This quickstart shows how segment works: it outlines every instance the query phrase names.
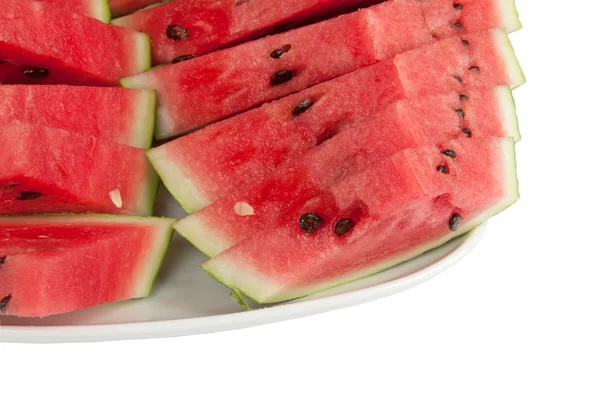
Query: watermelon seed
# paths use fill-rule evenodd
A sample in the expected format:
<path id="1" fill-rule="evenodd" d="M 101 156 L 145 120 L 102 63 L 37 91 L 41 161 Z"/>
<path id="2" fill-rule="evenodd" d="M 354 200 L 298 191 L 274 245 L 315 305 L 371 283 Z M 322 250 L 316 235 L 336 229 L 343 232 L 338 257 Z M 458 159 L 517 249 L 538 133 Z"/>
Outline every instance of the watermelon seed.
<path id="1" fill-rule="evenodd" d="M 310 234 L 316 231 L 323 223 L 323 219 L 318 215 L 314 213 L 307 213 L 302 215 L 299 221 L 299 225 L 303 232 Z"/>
<path id="2" fill-rule="evenodd" d="M 463 4 L 461 3 L 457 3 L 453 4 L 453 7 L 457 10 L 462 10 L 463 6 Z"/>
<path id="3" fill-rule="evenodd" d="M 462 84 L 463 83 L 463 79 L 459 76 L 453 76 L 458 82 Z"/>
<path id="4" fill-rule="evenodd" d="M 436 167 L 436 169 L 437 171 L 442 173 L 445 174 L 449 174 L 449 172 L 448 168 L 444 165 L 440 165 Z"/>
<path id="5" fill-rule="evenodd" d="M 456 159 L 457 155 L 453 150 L 447 149 L 442 152 L 444 155 L 454 159 L 455 157 Z"/>
<path id="6" fill-rule="evenodd" d="M 3 263 L 4 265 L 7 257 L 5 255 L 4 257 L 0 257 L 0 272 L 2 269 Z"/>
<path id="7" fill-rule="evenodd" d="M 20 201 L 34 200 L 42 196 L 43 196 L 43 194 L 38 192 L 28 191 L 22 191 L 24 192 L 19 192 L 19 194 L 16 199 Z"/>
<path id="8" fill-rule="evenodd" d="M 470 45 L 468 44 L 470 44 L 468 40 L 462 40 L 462 44 L 468 46 Z"/>
<path id="9" fill-rule="evenodd" d="M 335 227 L 335 233 L 340 237 L 342 237 L 350 232 L 351 232 L 354 227 L 354 223 L 352 219 L 343 219 L 338 222 Z"/>
<path id="10" fill-rule="evenodd" d="M 463 28 L 463 24 L 461 22 L 457 22 L 453 25 L 458 29 L 462 29 Z"/>
<path id="11" fill-rule="evenodd" d="M 463 128 L 462 131 L 468 138 L 471 138 L 472 137 L 472 133 L 470 129 L 466 128 Z"/>
<path id="12" fill-rule="evenodd" d="M 294 76 L 293 77 L 293 72 L 289 70 L 280 70 L 275 73 L 271 78 L 270 83 L 271 86 L 275 86 L 283 84 L 291 80 Z"/>
<path id="13" fill-rule="evenodd" d="M 242 217 L 255 215 L 255 212 L 253 207 L 246 202 L 237 202 L 234 206 L 234 211 L 238 216 L 242 216 Z"/>
<path id="14" fill-rule="evenodd" d="M 309 99 L 308 99 L 301 101 L 294 109 L 292 113 L 294 117 L 299 115 L 307 111 L 313 104 L 313 102 Z"/>
<path id="15" fill-rule="evenodd" d="M 459 94 L 459 99 L 462 101 L 468 100 L 468 96 L 465 94 Z"/>
<path id="16" fill-rule="evenodd" d="M 465 116 L 465 113 L 463 109 L 456 109 L 455 112 L 462 118 L 466 117 Z"/>
<path id="17" fill-rule="evenodd" d="M 270 57 L 276 59 L 280 58 L 284 53 L 286 53 L 291 50 L 292 46 L 289 44 L 287 44 L 280 48 L 275 50 L 270 53 Z"/>
<path id="18" fill-rule="evenodd" d="M 27 67 L 22 69 L 22 73 L 27 77 L 35 79 L 42 79 L 48 77 L 50 73 L 49 70 L 41 68 L 33 67 Z"/>
<path id="19" fill-rule="evenodd" d="M 166 34 L 168 38 L 175 41 L 179 41 L 189 36 L 189 31 L 185 28 L 175 24 L 173 24 L 168 26 L 166 30 Z"/>
<path id="20" fill-rule="evenodd" d="M 0 312 L 4 312 L 6 307 L 10 301 L 12 297 L 13 296 L 9 295 L 0 300 Z"/>
<path id="21" fill-rule="evenodd" d="M 468 68 L 470 69 L 468 70 L 474 70 L 472 71 L 478 72 L 480 71 L 480 67 L 476 66 L 472 66 Z"/>
<path id="22" fill-rule="evenodd" d="M 185 55 L 179 56 L 177 57 L 172 60 L 172 64 L 176 64 L 181 62 L 195 58 L 195 55 L 187 54 L 189 55 Z"/>
<path id="23" fill-rule="evenodd" d="M 459 228 L 462 222 L 462 218 L 458 213 L 457 215 L 456 213 L 452 215 L 449 221 L 449 229 L 452 231 L 457 231 Z"/>

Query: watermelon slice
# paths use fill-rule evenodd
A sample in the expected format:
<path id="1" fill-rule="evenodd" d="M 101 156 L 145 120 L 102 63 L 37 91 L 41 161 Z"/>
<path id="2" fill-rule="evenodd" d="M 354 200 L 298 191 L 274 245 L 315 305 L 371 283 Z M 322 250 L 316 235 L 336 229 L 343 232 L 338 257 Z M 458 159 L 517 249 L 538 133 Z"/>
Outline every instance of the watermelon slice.
<path id="1" fill-rule="evenodd" d="M 514 146 L 512 138 L 472 138 L 452 141 L 441 146 L 454 156 L 445 155 L 438 146 L 411 149 L 400 153 L 376 167 L 342 181 L 321 197 L 309 202 L 297 212 L 290 213 L 287 223 L 279 228 L 244 241 L 202 265 L 206 271 L 227 286 L 241 291 L 258 303 L 278 302 L 307 295 L 374 274 L 414 257 L 468 231 L 509 206 L 519 198 L 515 171 Z M 438 171 L 440 165 L 446 165 L 450 173 L 444 174 Z"/>
<path id="2" fill-rule="evenodd" d="M 45 216 L 0 217 L 0 315 L 14 315 L 24 317 L 41 317 L 73 311 L 104 303 L 148 296 L 172 236 L 172 225 L 175 220 L 163 218 L 142 218 L 122 216 L 92 215 L 73 215 L 61 216 L 43 215 Z"/>
<path id="3" fill-rule="evenodd" d="M 17 214 L 70 212 L 74 213 L 91 212 L 148 216 L 152 214 L 158 179 L 146 157 L 145 150 L 98 139 L 81 134 L 71 134 L 61 130 L 25 124 L 0 125 L 0 145 L 3 149 L 0 159 L 0 214 Z"/>
<path id="4" fill-rule="evenodd" d="M 375 115 L 361 123 L 347 128 L 315 149 L 285 163 L 259 181 L 245 186 L 176 224 L 175 229 L 198 248 L 211 257 L 247 238 L 259 235 L 282 225 L 303 203 L 316 196 L 345 177 L 370 167 L 381 159 L 403 149 L 432 144 L 440 145 L 452 138 L 472 139 L 474 131 L 476 137 L 499 136 L 519 137 L 514 105 L 508 105 L 504 100 L 506 93 L 510 96 L 509 88 L 504 88 L 499 91 L 468 92 L 468 100 L 461 100 L 457 92 L 419 100 L 398 102 L 382 113 Z M 251 215 L 242 214 L 241 206 L 247 208 Z"/>
<path id="5" fill-rule="evenodd" d="M 61 10 L 39 2 L 16 0 L 0 0 L 0 7 L 3 11 L 0 15 L 0 59 L 19 67 L 21 74 L 20 81 L 6 81 L 0 80 L 0 84 L 9 83 L 28 83 L 117 86 L 120 78 L 137 74 L 150 67 L 150 43 L 147 35 L 104 23 L 88 17 L 73 15 L 66 16 Z"/>
<path id="6" fill-rule="evenodd" d="M 250 1 L 228 0 L 221 1 L 209 0 L 178 0 L 153 7 L 113 21 L 114 24 L 149 34 L 151 38 L 153 64 L 165 64 L 191 57 L 201 55 L 234 43 L 251 39 L 285 28 L 286 30 L 303 21 L 329 16 L 336 13 L 355 10 L 359 6 L 369 5 L 377 1 L 369 0 L 254 0 Z M 183 34 L 176 36 L 177 31 Z"/>
<path id="7" fill-rule="evenodd" d="M 111 14 L 114 18 L 120 17 L 129 14 L 146 7 L 159 3 L 165 2 L 170 0 L 109 0 L 109 3 Z"/>
<path id="8" fill-rule="evenodd" d="M 111 15 L 107 0 L 33 0 L 42 3 L 48 4 L 56 8 L 60 8 L 69 13 L 77 14 L 97 19 L 108 24 L 111 19 Z"/>
<path id="9" fill-rule="evenodd" d="M 285 160 L 299 156 L 336 132 L 346 124 L 362 119 L 403 98 L 413 98 L 456 90 L 464 91 L 472 87 L 508 84 L 514 86 L 520 85 L 524 79 L 505 32 L 499 30 L 470 36 L 470 46 L 465 46 L 459 38 L 451 38 L 399 55 L 393 61 L 386 61 L 316 86 L 213 125 L 149 151 L 148 156 L 167 187 L 188 212 L 195 212 L 243 185 L 258 180 L 272 171 Z M 513 107 L 511 95 L 507 89 L 499 89 L 496 98 L 491 98 L 488 105 L 490 112 L 495 105 Z M 481 123 L 468 112 L 469 126 L 477 134 L 474 123 Z M 302 106 L 310 101 L 311 107 Z"/>
<path id="10" fill-rule="evenodd" d="M 420 6 L 412 0 L 393 0 L 353 13 L 285 33 L 272 36 L 199 57 L 189 61 L 163 67 L 123 80 L 122 84 L 127 87 L 156 89 L 158 94 L 157 138 L 161 139 L 173 136 L 233 115 L 264 103 L 377 62 L 433 41 L 431 33 L 425 23 Z M 489 27 L 478 25 L 478 20 L 461 22 L 460 27 L 455 27 L 456 33 L 464 36 L 465 32 Z M 507 26 L 508 22 L 498 19 L 494 27 Z M 289 49 L 280 56 L 271 55 Z"/>
<path id="11" fill-rule="evenodd" d="M 149 90 L 136 90 L 107 87 L 84 87 L 53 85 L 1 85 L 0 90 L 0 124 L 17 120 L 22 122 L 41 125 L 73 132 L 81 132 L 87 135 L 141 148 L 150 148 L 153 139 L 154 117 L 156 104 L 155 93 Z"/>

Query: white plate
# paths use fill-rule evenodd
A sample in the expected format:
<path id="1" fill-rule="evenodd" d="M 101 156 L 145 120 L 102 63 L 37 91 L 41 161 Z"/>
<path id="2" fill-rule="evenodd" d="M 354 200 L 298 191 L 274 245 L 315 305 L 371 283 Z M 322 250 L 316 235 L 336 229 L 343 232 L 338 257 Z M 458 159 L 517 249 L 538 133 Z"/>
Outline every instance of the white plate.
<path id="1" fill-rule="evenodd" d="M 252 326 L 306 316 L 370 301 L 402 291 L 430 279 L 458 261 L 475 248 L 484 234 L 485 227 L 481 226 L 473 231 L 417 258 L 381 273 L 313 296 L 285 304 L 246 312 L 229 297 L 230 291 L 202 271 L 199 266 L 206 258 L 181 237 L 175 235 L 151 297 L 127 302 L 108 304 L 68 314 L 39 319 L 32 319 L 0 316 L 0 342 L 73 342 L 119 340 L 178 336 L 221 331 Z M 156 213 L 179 218 L 186 216 L 184 212 L 165 191 L 161 189 Z"/>

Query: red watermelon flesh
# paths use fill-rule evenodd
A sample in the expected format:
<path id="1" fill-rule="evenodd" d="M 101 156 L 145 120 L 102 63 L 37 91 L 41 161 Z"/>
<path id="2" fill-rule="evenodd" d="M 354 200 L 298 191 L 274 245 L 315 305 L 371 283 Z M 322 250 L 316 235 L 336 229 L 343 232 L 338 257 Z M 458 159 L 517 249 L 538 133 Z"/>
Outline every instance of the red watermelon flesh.
<path id="1" fill-rule="evenodd" d="M 0 125 L 0 145 L 3 149 L 0 159 L 0 214 L 60 213 L 65 212 L 79 213 L 88 212 L 138 215 L 147 216 L 152 214 L 158 180 L 142 149 L 119 144 L 80 134 L 73 134 L 60 130 L 35 125 L 19 124 Z"/>
<path id="2" fill-rule="evenodd" d="M 158 94 L 157 138 L 167 138 L 239 113 L 268 101 L 287 95 L 433 41 L 432 36 L 424 21 L 420 6 L 412 0 L 404 1 L 394 0 L 336 18 L 199 57 L 189 61 L 156 69 L 140 75 L 122 80 L 122 84 L 127 87 L 156 89 Z M 287 47 L 291 48 L 279 58 L 271 58 L 270 53 Z M 465 29 L 457 28 L 457 35 L 462 34 Z M 504 21 L 498 21 L 497 27 L 503 26 Z"/>
<path id="3" fill-rule="evenodd" d="M 178 0 L 156 6 L 113 21 L 114 24 L 146 33 L 151 37 L 153 64 L 167 64 L 182 56 L 198 56 L 237 42 L 253 39 L 283 28 L 288 29 L 293 25 L 345 11 L 351 11 L 359 6 L 370 5 L 378 1 L 370 0 L 253 0 L 249 1 L 229 0 L 218 1 L 212 0 Z M 185 29 L 185 36 L 175 41 L 167 35 L 167 28 L 174 25 Z"/>
<path id="4" fill-rule="evenodd" d="M 455 159 L 444 155 L 438 146 L 410 149 L 395 155 L 378 166 L 344 180 L 324 195 L 291 214 L 287 224 L 279 228 L 243 241 L 201 266 L 209 273 L 226 285 L 240 290 L 254 300 L 261 303 L 279 302 L 313 293 L 376 273 L 420 254 L 468 231 L 515 202 L 518 196 L 514 159 L 514 144 L 511 138 L 474 138 L 451 141 L 440 146 L 456 153 Z M 302 231 L 297 221 L 308 211 L 322 216 L 322 225 L 311 233 Z M 339 229 L 340 220 L 352 220 L 353 228 Z M 439 173 L 436 167 L 445 163 L 450 170 L 449 174 Z M 422 190 L 413 188 L 415 178 Z"/>
<path id="5" fill-rule="evenodd" d="M 19 80 L 0 81 L 0 84 L 11 83 L 28 83 L 117 86 L 120 78 L 140 73 L 150 66 L 149 52 L 150 46 L 148 37 L 144 34 L 101 22 L 88 17 L 73 15 L 66 17 L 64 13 L 50 5 L 30 1 L 16 0 L 0 0 L 0 7 L 3 11 L 0 15 L 0 60 L 9 62 L 19 68 L 23 77 Z"/>
<path id="6" fill-rule="evenodd" d="M 466 47 L 459 38 L 449 38 L 398 56 L 392 61 L 386 61 L 354 72 L 321 84 L 218 123 L 149 151 L 149 157 L 167 187 L 188 212 L 197 211 L 245 184 L 259 180 L 285 161 L 300 155 L 348 124 L 368 116 L 399 99 L 419 97 L 454 90 L 463 91 L 476 87 L 504 84 L 516 86 L 523 82 L 522 74 L 513 53 L 504 51 L 502 46 L 509 45 L 507 34 L 499 30 L 467 36 L 471 44 Z M 499 89 L 496 98 L 487 99 L 490 107 L 498 101 L 512 103 L 508 89 Z M 482 123 L 483 118 L 474 120 L 469 112 L 469 128 L 476 132 L 476 123 Z M 299 108 L 305 112 L 295 115 L 296 108 L 308 100 L 313 104 L 308 108 Z M 473 65 L 482 65 L 478 70 L 470 69 Z"/>
<path id="7" fill-rule="evenodd" d="M 155 92 L 148 90 L 137 90 L 107 87 L 85 87 L 54 85 L 2 85 L 0 89 L 0 123 L 6 123 L 17 120 L 26 123 L 41 125 L 73 132 L 80 132 L 90 136 L 142 148 L 150 148 L 153 138 L 153 123 L 155 107 Z"/>
<path id="8" fill-rule="evenodd" d="M 97 19 L 106 23 L 110 22 L 111 16 L 107 1 L 108 0 L 33 0 L 42 3 L 47 4 L 54 8 L 59 8 L 63 10 L 63 12 L 71 14 L 77 14 Z"/>
<path id="9" fill-rule="evenodd" d="M 245 186 L 207 207 L 177 223 L 175 229 L 198 248 L 211 257 L 247 238 L 255 236 L 283 225 L 307 200 L 320 194 L 346 177 L 357 173 L 400 150 L 424 145 L 437 144 L 441 145 L 449 139 L 458 138 L 473 139 L 472 129 L 465 133 L 466 124 L 476 126 L 477 137 L 501 136 L 516 136 L 514 106 L 506 108 L 504 104 L 488 104 L 487 100 L 495 98 L 494 89 L 487 92 L 468 92 L 469 100 L 460 101 L 458 92 L 419 100 L 397 102 L 385 111 L 347 129 L 316 148 L 282 165 L 272 173 L 253 183 Z M 253 213 L 249 217 L 244 212 Z M 464 107 L 469 102 L 469 109 Z"/>
<path id="10" fill-rule="evenodd" d="M 146 7 L 159 3 L 169 1 L 167 0 L 109 0 L 110 9 L 112 17 L 115 18 L 123 16 L 129 14 Z"/>
<path id="11" fill-rule="evenodd" d="M 0 304 L 0 315 L 14 315 L 24 317 L 41 317 L 68 312 L 104 303 L 144 297 L 149 294 L 172 235 L 172 225 L 175 220 L 169 219 L 98 215 L 75 215 L 47 216 L 0 217 Z"/>

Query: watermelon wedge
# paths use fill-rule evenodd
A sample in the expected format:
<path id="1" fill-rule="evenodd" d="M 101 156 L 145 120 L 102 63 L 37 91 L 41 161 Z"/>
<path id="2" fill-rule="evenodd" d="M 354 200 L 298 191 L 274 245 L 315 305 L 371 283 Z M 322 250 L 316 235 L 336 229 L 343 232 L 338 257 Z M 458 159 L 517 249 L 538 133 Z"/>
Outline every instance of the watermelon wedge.
<path id="1" fill-rule="evenodd" d="M 114 24 L 146 33 L 151 37 L 153 64 L 166 64 L 186 58 L 204 54 L 234 43 L 256 38 L 283 29 L 287 30 L 295 25 L 346 11 L 354 11 L 359 6 L 372 5 L 376 0 L 255 0 L 250 1 L 228 0 L 221 1 L 209 0 L 178 0 L 156 6 L 113 21 Z M 175 26 L 182 35 L 176 35 Z"/>
<path id="2" fill-rule="evenodd" d="M 0 159 L 0 214 L 18 214 L 70 212 L 74 213 L 91 212 L 148 216 L 152 214 L 158 179 L 146 157 L 143 149 L 123 145 L 79 134 L 71 134 L 64 131 L 35 125 L 19 124 L 0 125 L 0 145 L 3 149 Z"/>
<path id="3" fill-rule="evenodd" d="M 114 18 L 120 17 L 129 14 L 146 7 L 151 6 L 151 5 L 168 1 L 169 0 L 109 0 L 109 3 L 111 14 Z"/>
<path id="4" fill-rule="evenodd" d="M 66 13 L 77 14 L 97 19 L 108 24 L 111 19 L 111 15 L 107 0 L 34 0 L 44 4 L 48 4 L 52 7 L 57 8 L 61 8 Z"/>
<path id="5" fill-rule="evenodd" d="M 458 37 L 451 38 L 399 55 L 392 61 L 387 61 L 362 69 L 212 125 L 149 151 L 148 156 L 168 189 L 189 213 L 197 211 L 245 184 L 259 180 L 285 161 L 299 156 L 348 124 L 365 118 L 397 100 L 453 91 L 463 92 L 471 88 L 498 85 L 518 86 L 525 80 L 505 32 L 496 30 L 469 36 L 469 46 L 464 45 Z M 509 89 L 498 89 L 496 98 L 490 98 L 487 107 L 491 114 L 494 106 L 510 109 L 514 109 Z M 476 125 L 484 120 L 473 120 L 472 113 L 467 112 L 468 127 L 476 133 Z M 310 102 L 310 107 L 301 106 Z"/>
<path id="6" fill-rule="evenodd" d="M 84 87 L 53 85 L 1 85 L 0 90 L 0 124 L 16 121 L 41 125 L 73 132 L 79 132 L 91 136 L 141 148 L 148 148 L 152 145 L 156 102 L 155 93 L 149 90 L 135 90 L 112 87 Z"/>
<path id="7" fill-rule="evenodd" d="M 416 256 L 468 231 L 509 206 L 518 199 L 518 189 L 515 171 L 514 145 L 511 138 L 472 138 L 452 141 L 443 145 L 444 151 L 450 151 L 457 156 L 446 156 L 438 146 L 409 149 L 383 161 L 379 166 L 343 180 L 324 195 L 306 204 L 300 211 L 291 213 L 285 226 L 243 241 L 201 266 L 223 284 L 240 291 L 258 303 L 278 302 L 311 294 L 379 272 Z M 438 171 L 439 165 L 446 165 L 450 173 L 444 174 Z"/>
<path id="8" fill-rule="evenodd" d="M 0 7 L 3 11 L 0 15 L 0 60 L 5 61 L 19 68 L 21 76 L 18 81 L 6 81 L 0 80 L 0 84 L 11 83 L 30 84 L 34 83 L 51 84 L 92 85 L 117 86 L 120 78 L 137 74 L 150 67 L 150 44 L 148 36 L 144 34 L 101 22 L 92 18 L 75 15 L 67 15 L 51 5 L 38 2 L 18 0 L 0 0 Z"/>
<path id="9" fill-rule="evenodd" d="M 295 92 L 434 41 L 432 34 L 426 26 L 421 8 L 414 0 L 393 0 L 333 19 L 202 56 L 192 60 L 155 69 L 139 75 L 121 80 L 124 87 L 156 89 L 158 94 L 157 138 L 162 139 L 177 135 L 247 110 L 263 103 Z M 466 20 L 455 27 L 456 33 L 465 39 L 465 33 L 490 27 Z M 501 27 L 509 25 L 507 21 L 498 19 L 493 27 Z M 290 49 L 279 56 L 271 56 L 286 49 Z M 474 4 L 481 6 L 487 2 L 479 2 Z M 480 12 L 486 12 L 484 7 Z"/>
<path id="10" fill-rule="evenodd" d="M 346 129 L 310 151 L 281 165 L 272 173 L 263 177 L 260 181 L 245 186 L 176 224 L 176 230 L 207 255 L 212 257 L 245 239 L 265 233 L 282 225 L 308 200 L 320 194 L 346 176 L 352 175 L 372 166 L 383 158 L 403 149 L 435 144 L 441 145 L 452 138 L 473 139 L 473 130 L 476 137 L 519 137 L 514 105 L 505 102 L 505 95 L 511 96 L 508 88 L 484 92 L 468 92 L 468 100 L 461 100 L 458 92 L 419 100 L 397 102 L 385 111 Z M 242 214 L 240 206 L 246 207 L 252 215 Z"/>
<path id="11" fill-rule="evenodd" d="M 23 317 L 41 317 L 73 311 L 105 303 L 145 297 L 150 294 L 155 278 L 170 242 L 174 220 L 165 218 L 142 218 L 122 216 L 92 215 L 65 215 L 61 216 L 43 215 L 44 216 L 0 217 L 0 315 L 13 315 Z"/>

